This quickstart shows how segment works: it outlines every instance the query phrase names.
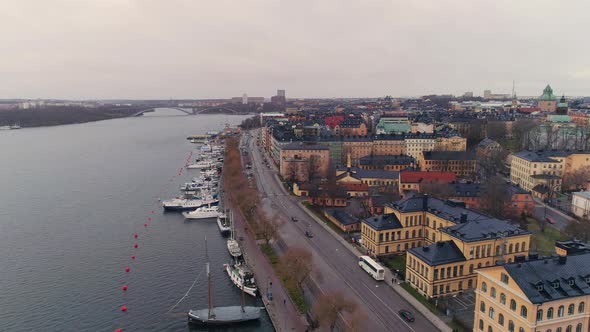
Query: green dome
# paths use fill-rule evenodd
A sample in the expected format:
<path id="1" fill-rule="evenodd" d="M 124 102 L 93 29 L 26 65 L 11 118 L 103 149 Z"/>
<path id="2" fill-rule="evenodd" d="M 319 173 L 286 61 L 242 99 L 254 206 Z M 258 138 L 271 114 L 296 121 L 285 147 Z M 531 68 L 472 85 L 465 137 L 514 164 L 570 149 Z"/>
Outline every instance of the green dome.
<path id="1" fill-rule="evenodd" d="M 543 93 L 539 98 L 539 100 L 546 101 L 553 101 L 557 99 L 553 93 L 553 91 L 549 84 L 547 85 L 543 91 Z"/>

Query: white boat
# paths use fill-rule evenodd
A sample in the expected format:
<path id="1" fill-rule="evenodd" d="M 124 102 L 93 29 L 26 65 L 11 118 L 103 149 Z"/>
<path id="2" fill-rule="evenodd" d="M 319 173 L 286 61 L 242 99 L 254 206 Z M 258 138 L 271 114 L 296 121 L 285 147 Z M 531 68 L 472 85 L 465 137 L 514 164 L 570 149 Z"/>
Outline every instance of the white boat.
<path id="1" fill-rule="evenodd" d="M 237 259 L 238 258 L 242 256 L 242 252 L 237 241 L 235 239 L 231 238 L 227 240 L 227 247 L 229 252 L 231 256 Z"/>
<path id="2" fill-rule="evenodd" d="M 187 165 L 186 168 L 189 169 L 198 169 L 215 167 L 216 165 L 216 164 L 210 161 L 201 161 L 199 162 Z"/>
<path id="3" fill-rule="evenodd" d="M 225 214 L 221 214 L 217 217 L 217 221 L 218 227 L 219 229 L 222 234 L 225 234 L 231 231 L 231 228 L 230 221 L 227 215 Z"/>
<path id="4" fill-rule="evenodd" d="M 213 205 L 218 203 L 217 199 L 210 197 L 205 197 L 207 198 L 199 199 L 176 198 L 167 200 L 162 203 L 165 210 L 172 211 L 177 211 L 194 210 L 200 207 L 207 205 Z"/>
<path id="5" fill-rule="evenodd" d="M 200 148 L 201 151 L 204 152 L 211 152 L 212 150 L 211 146 L 207 143 L 203 145 Z"/>
<path id="6" fill-rule="evenodd" d="M 232 281 L 239 289 L 243 289 L 244 293 L 248 294 L 254 297 L 258 296 L 258 290 L 255 281 L 254 275 L 247 266 L 242 263 L 237 263 L 233 264 L 223 264 L 226 272 Z"/>
<path id="7" fill-rule="evenodd" d="M 183 212 L 183 216 L 187 219 L 202 219 L 217 218 L 220 214 L 220 213 L 217 206 L 205 206 L 201 207 L 196 209 L 196 210 L 188 212 Z"/>

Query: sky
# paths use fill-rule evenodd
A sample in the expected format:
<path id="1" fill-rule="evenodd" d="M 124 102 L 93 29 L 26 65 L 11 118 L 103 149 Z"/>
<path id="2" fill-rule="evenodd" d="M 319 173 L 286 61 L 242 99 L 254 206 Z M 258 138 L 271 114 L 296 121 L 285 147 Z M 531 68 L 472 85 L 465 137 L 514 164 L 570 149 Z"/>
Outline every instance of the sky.
<path id="1" fill-rule="evenodd" d="M 514 79 L 518 95 L 540 95 L 546 84 L 551 84 L 556 94 L 569 96 L 590 95 L 590 20 L 586 19 L 590 8 L 589 0 L 502 0 L 490 1 L 468 0 L 288 0 L 1 0 L 0 5 L 0 98 L 129 99 L 225 98 L 242 95 L 270 97 L 279 89 L 285 89 L 288 97 L 347 97 L 416 96 L 428 94 L 462 94 L 468 90 L 482 96 L 484 88 L 496 93 L 510 93 Z"/>

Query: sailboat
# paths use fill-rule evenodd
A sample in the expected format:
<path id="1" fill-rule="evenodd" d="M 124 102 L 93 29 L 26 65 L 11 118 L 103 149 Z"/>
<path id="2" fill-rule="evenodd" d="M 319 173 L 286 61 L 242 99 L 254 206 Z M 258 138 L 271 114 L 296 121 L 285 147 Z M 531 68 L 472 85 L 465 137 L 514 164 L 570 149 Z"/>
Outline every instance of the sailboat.
<path id="1" fill-rule="evenodd" d="M 227 247 L 229 252 L 231 256 L 237 259 L 242 256 L 242 252 L 239 246 L 239 242 L 235 240 L 235 229 L 234 224 L 235 226 L 235 221 L 232 217 L 232 226 L 230 239 L 227 240 Z"/>
<path id="2" fill-rule="evenodd" d="M 205 237 L 205 247 L 207 260 L 206 267 L 208 282 L 208 309 L 190 310 L 187 315 L 189 323 L 211 326 L 220 326 L 236 324 L 260 319 L 260 307 L 246 306 L 244 304 L 244 291 L 242 288 L 242 298 L 241 306 L 214 307 L 212 301 L 212 291 L 210 267 L 208 259 L 206 239 Z"/>

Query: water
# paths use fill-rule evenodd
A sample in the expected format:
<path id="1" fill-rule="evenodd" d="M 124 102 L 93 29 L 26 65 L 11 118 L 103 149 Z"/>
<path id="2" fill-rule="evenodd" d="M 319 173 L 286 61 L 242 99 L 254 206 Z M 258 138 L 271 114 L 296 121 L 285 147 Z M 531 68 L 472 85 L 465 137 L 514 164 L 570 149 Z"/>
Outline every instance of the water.
<path id="1" fill-rule="evenodd" d="M 195 174 L 185 170 L 181 176 L 176 176 L 194 145 L 185 140 L 186 136 L 222 129 L 225 123 L 238 124 L 245 116 L 210 115 L 186 116 L 173 110 L 159 110 L 143 117 L 112 120 L 85 124 L 6 131 L 0 132 L 0 315 L 0 331 L 114 331 L 116 327 L 128 331 L 188 331 L 185 313 L 190 308 L 205 308 L 207 304 L 207 284 L 204 269 L 205 262 L 204 237 L 208 238 L 208 248 L 214 287 L 214 305 L 239 305 L 242 296 L 222 270 L 222 264 L 229 261 L 229 256 L 215 221 L 185 221 L 179 213 L 164 213 L 157 200 L 176 196 L 181 183 L 188 181 Z M 226 331 L 273 331 L 265 312 L 260 323 L 230 329 Z M 170 313 L 166 313 L 184 294 L 200 273 L 200 278 L 188 297 Z M 261 301 L 246 297 L 247 304 L 263 306 Z M 149 215 L 153 219 L 145 229 L 143 225 Z M 126 314 L 120 311 L 121 304 L 128 307 Z M 121 290 L 123 283 L 129 286 L 127 293 Z M 131 268 L 130 274 L 123 271 L 127 265 Z M 130 258 L 132 253 L 138 257 L 134 262 Z M 136 231 L 140 238 L 132 239 Z M 138 242 L 138 250 L 131 247 Z"/>

